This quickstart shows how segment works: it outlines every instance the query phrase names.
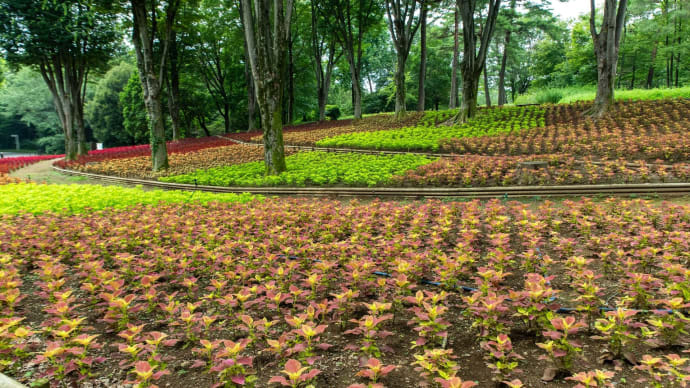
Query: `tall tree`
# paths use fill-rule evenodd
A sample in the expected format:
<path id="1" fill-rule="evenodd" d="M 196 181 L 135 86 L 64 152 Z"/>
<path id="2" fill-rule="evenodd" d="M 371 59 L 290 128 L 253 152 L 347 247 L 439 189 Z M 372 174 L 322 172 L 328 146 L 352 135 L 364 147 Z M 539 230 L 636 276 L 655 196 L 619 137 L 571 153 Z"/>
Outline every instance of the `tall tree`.
<path id="1" fill-rule="evenodd" d="M 180 103 L 180 74 L 178 40 L 176 31 L 173 27 L 171 31 L 169 46 L 169 50 L 168 71 L 166 79 L 166 83 L 168 92 L 168 109 L 170 113 L 172 128 L 172 139 L 175 141 L 179 139 L 182 131 L 181 127 L 180 110 L 179 101 Z"/>
<path id="2" fill-rule="evenodd" d="M 131 8 L 133 19 L 133 40 L 137 61 L 137 65 L 144 95 L 144 99 L 150 123 L 150 141 L 152 156 L 152 171 L 157 171 L 168 168 L 168 160 L 162 102 L 161 98 L 162 90 L 162 81 L 165 74 L 169 45 L 171 38 L 174 20 L 181 0 L 168 0 L 165 6 L 165 23 L 162 29 L 162 33 L 157 29 L 159 6 L 158 1 L 152 1 L 149 8 L 146 0 L 131 0 Z M 160 52 L 156 51 L 157 45 Z M 157 40 L 159 44 L 153 44 Z"/>
<path id="3" fill-rule="evenodd" d="M 311 0 L 311 41 L 313 53 L 317 88 L 318 120 L 325 121 L 325 111 L 329 93 L 332 74 L 335 65 L 342 55 L 342 49 L 338 49 L 336 40 L 327 26 L 327 16 L 328 10 L 323 9 L 323 2 L 319 0 Z"/>
<path id="4" fill-rule="evenodd" d="M 419 81 L 418 92 L 418 102 L 417 111 L 423 112 L 425 109 L 425 83 L 426 77 L 427 55 L 427 35 L 426 31 L 427 27 L 426 25 L 428 16 L 429 8 L 428 0 L 420 0 L 420 65 L 418 81 Z"/>
<path id="5" fill-rule="evenodd" d="M 460 13 L 463 24 L 463 59 L 461 64 L 462 82 L 462 100 L 460 109 L 454 120 L 456 122 L 464 122 L 476 115 L 479 80 L 485 65 L 487 53 L 490 44 L 499 10 L 501 0 L 489 0 L 487 14 L 481 25 L 479 33 L 476 32 L 476 23 L 475 16 L 477 12 L 477 0 L 458 0 Z"/>
<path id="6" fill-rule="evenodd" d="M 12 64 L 23 64 L 37 67 L 50 91 L 64 133 L 66 159 L 71 160 L 88 152 L 84 119 L 84 99 L 89 71 L 98 66 L 104 64 L 112 53 L 114 44 L 117 38 L 115 17 L 113 13 L 108 12 L 94 0 L 81 1 L 37 0 L 1 0 L 0 5 L 0 44 L 5 52 L 8 62 Z"/>
<path id="7" fill-rule="evenodd" d="M 231 118 L 232 102 L 230 73 L 234 64 L 239 63 L 240 55 L 244 52 L 238 52 L 236 44 L 241 32 L 241 25 L 235 25 L 234 21 L 237 20 L 238 13 L 236 9 L 229 10 L 221 1 L 204 1 L 199 9 L 199 19 L 194 25 L 194 54 L 202 80 L 210 95 L 214 107 L 223 120 L 225 134 L 231 132 Z"/>
<path id="8" fill-rule="evenodd" d="M 606 113 L 614 102 L 614 86 L 620 41 L 622 33 L 627 4 L 627 0 L 605 0 L 604 5 L 604 13 L 600 29 L 597 32 L 596 21 L 596 11 L 595 0 L 590 0 L 590 31 L 594 45 L 594 51 L 597 61 L 597 91 L 594 103 L 590 113 L 595 117 L 600 117 Z"/>
<path id="9" fill-rule="evenodd" d="M 405 68 L 414 36 L 420 24 L 420 19 L 415 13 L 417 4 L 417 0 L 386 0 L 386 13 L 388 21 L 389 29 L 394 46 L 397 55 L 396 68 L 394 76 L 395 90 L 395 116 L 399 119 L 403 117 L 406 113 Z"/>
<path id="10" fill-rule="evenodd" d="M 262 121 L 265 165 L 267 174 L 271 175 L 278 174 L 286 170 L 282 126 L 282 103 L 283 85 L 286 62 L 286 46 L 292 18 L 293 0 L 288 0 L 284 6 L 283 0 L 240 0 L 241 18 L 243 24 L 248 57 L 254 81 L 256 94 Z"/>
<path id="11" fill-rule="evenodd" d="M 332 16 L 330 23 L 341 46 L 349 66 L 352 85 L 352 98 L 354 115 L 354 119 L 360 119 L 362 115 L 362 71 L 365 35 L 380 21 L 380 6 L 377 0 L 329 0 L 327 4 Z"/>
<path id="12" fill-rule="evenodd" d="M 454 39 L 453 50 L 453 56 L 451 64 L 451 75 L 450 90 L 449 109 L 454 109 L 457 107 L 458 99 L 458 79 L 457 75 L 459 55 L 459 20 L 460 18 L 458 4 L 454 1 L 454 26 L 453 35 Z"/>
<path id="13" fill-rule="evenodd" d="M 510 44 L 512 32 L 512 26 L 506 26 L 504 39 L 503 46 L 503 51 L 502 55 L 500 68 L 499 72 L 498 89 L 498 105 L 501 106 L 507 103 L 507 98 L 505 84 L 505 78 L 508 56 L 508 49 Z M 508 15 L 513 16 L 515 12 L 516 6 L 516 0 L 511 0 Z M 504 11 L 504 15 L 506 14 Z"/>

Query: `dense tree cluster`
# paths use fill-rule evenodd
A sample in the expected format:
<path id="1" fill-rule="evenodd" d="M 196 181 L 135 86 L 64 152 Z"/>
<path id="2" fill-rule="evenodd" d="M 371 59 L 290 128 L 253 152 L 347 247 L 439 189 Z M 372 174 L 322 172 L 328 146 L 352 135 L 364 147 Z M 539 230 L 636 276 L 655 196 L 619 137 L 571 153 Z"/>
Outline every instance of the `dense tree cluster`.
<path id="1" fill-rule="evenodd" d="M 690 37 L 687 24 L 690 14 L 690 0 L 609 0 L 593 3 L 591 13 L 565 21 L 554 16 L 549 0 L 246 0 L 166 0 L 140 1 L 0 0 L 0 117 L 0 148 L 12 147 L 11 134 L 19 134 L 24 146 L 54 152 L 64 148 L 69 159 L 86 152 L 88 140 L 112 146 L 151 142 L 154 169 L 166 168 L 165 140 L 262 128 L 264 137 L 267 173 L 282 171 L 282 126 L 294 122 L 325 120 L 329 109 L 357 119 L 368 113 L 394 111 L 399 118 L 409 110 L 460 108 L 455 121 L 470 119 L 479 104 L 509 104 L 528 91 L 599 84 L 596 115 L 604 113 L 615 89 L 685 86 L 690 80 L 690 67 L 685 59 L 690 53 Z"/>

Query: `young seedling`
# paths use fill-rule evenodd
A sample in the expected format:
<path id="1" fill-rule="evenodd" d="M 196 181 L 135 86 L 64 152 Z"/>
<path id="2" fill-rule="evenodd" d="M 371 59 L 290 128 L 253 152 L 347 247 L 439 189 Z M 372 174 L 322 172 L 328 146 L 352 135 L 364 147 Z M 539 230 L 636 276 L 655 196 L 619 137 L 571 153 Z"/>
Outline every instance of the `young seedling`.
<path id="1" fill-rule="evenodd" d="M 580 372 L 572 376 L 566 377 L 566 380 L 571 380 L 579 383 L 573 388 L 607 387 L 611 387 L 615 386 L 609 381 L 614 377 L 615 373 L 610 371 L 604 371 L 598 369 L 594 371 Z"/>
<path id="2" fill-rule="evenodd" d="M 348 388 L 369 388 L 382 387 L 384 385 L 378 384 L 378 380 L 383 377 L 387 375 L 397 367 L 394 365 L 383 365 L 381 361 L 375 358 L 370 358 L 365 365 L 366 369 L 363 369 L 358 372 L 356 376 L 368 378 L 370 381 L 369 385 L 359 384 L 352 385 Z"/>
<path id="3" fill-rule="evenodd" d="M 286 363 L 282 373 L 286 375 L 287 379 L 282 376 L 272 376 L 268 383 L 277 383 L 283 386 L 294 388 L 313 388 L 316 386 L 312 384 L 313 379 L 322 372 L 317 369 L 310 369 L 308 366 L 303 368 L 299 361 L 294 359 L 289 359 Z"/>
<path id="4" fill-rule="evenodd" d="M 552 380 L 560 370 L 568 372 L 572 371 L 573 365 L 573 359 L 578 353 L 582 351 L 582 347 L 580 343 L 569 338 L 578 332 L 582 328 L 587 326 L 583 321 L 578 321 L 572 316 L 567 317 L 557 317 L 549 319 L 551 329 L 541 333 L 550 340 L 544 343 L 537 343 L 537 346 L 545 350 L 549 356 L 541 356 L 540 359 L 550 359 L 554 367 L 546 370 L 542 379 L 546 381 Z"/>
<path id="5" fill-rule="evenodd" d="M 512 343 L 509 337 L 504 334 L 500 334 L 493 340 L 481 343 L 481 347 L 490 353 L 485 357 L 488 361 L 488 366 L 495 373 L 494 381 L 501 382 L 507 381 L 514 373 L 519 373 L 517 360 L 523 359 L 523 357 L 513 351 Z"/>

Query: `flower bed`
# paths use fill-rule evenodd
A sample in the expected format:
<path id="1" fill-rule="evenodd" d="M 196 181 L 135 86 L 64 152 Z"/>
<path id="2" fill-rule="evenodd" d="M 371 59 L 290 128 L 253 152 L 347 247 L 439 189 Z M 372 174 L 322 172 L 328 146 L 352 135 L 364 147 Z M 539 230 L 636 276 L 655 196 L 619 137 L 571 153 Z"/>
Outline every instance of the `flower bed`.
<path id="1" fill-rule="evenodd" d="M 670 166 L 659 163 L 649 165 L 643 161 L 631 163 L 624 159 L 600 161 L 596 162 L 588 158 L 577 160 L 571 156 L 559 154 L 549 155 L 515 156 L 490 156 L 466 155 L 441 159 L 433 163 L 427 164 L 394 177 L 391 182 L 396 185 L 409 186 L 455 186 L 472 187 L 530 185 L 594 184 L 617 183 L 639 183 L 684 182 L 690 181 L 690 163 L 676 163 Z M 546 168 L 533 169 L 520 163 L 536 160 L 546 162 Z"/>
<path id="2" fill-rule="evenodd" d="M 116 147 L 99 150 L 89 151 L 88 155 L 79 157 L 74 161 L 67 161 L 61 160 L 54 164 L 62 168 L 75 168 L 75 166 L 115 159 L 147 156 L 151 157 L 150 144 L 143 144 L 134 146 Z M 228 146 L 235 144 L 227 139 L 215 136 L 200 138 L 189 138 L 176 141 L 167 141 L 167 149 L 169 155 L 181 153 L 193 152 L 209 148 Z M 246 134 L 230 134 L 226 136 L 240 139 L 249 137 Z"/>
<path id="3" fill-rule="evenodd" d="M 438 113 L 430 112 L 422 119 L 420 125 L 391 130 L 386 130 L 364 133 L 356 133 L 344 134 L 317 141 L 317 146 L 328 147 L 345 147 L 363 149 L 392 150 L 412 150 L 439 151 L 439 143 L 442 139 L 453 138 L 471 137 L 519 132 L 529 128 L 539 127 L 545 124 L 545 109 L 541 107 L 529 107 L 509 107 L 480 110 L 476 117 L 464 124 L 458 125 L 437 125 L 447 117 L 437 117 Z"/>
<path id="4" fill-rule="evenodd" d="M 40 161 L 54 159 L 64 157 L 64 155 L 40 155 L 36 156 L 11 157 L 7 157 L 0 159 L 0 174 L 6 174 L 23 167 L 36 163 Z"/>
<path id="5" fill-rule="evenodd" d="M 199 169 L 203 169 L 233 165 L 237 164 L 263 160 L 263 148 L 254 146 L 233 144 L 182 153 L 169 154 L 169 169 L 154 173 L 151 169 L 151 159 L 150 155 L 125 158 L 108 159 L 83 165 L 77 164 L 66 166 L 76 170 L 93 173 L 132 178 L 145 178 L 149 179 L 163 176 L 184 174 L 191 173 Z M 287 155 L 291 154 L 291 150 L 286 150 Z"/>
<path id="6" fill-rule="evenodd" d="M 629 102 L 617 102 L 611 116 L 595 121 L 579 116 L 568 106 L 557 105 L 563 116 L 569 116 L 569 122 L 556 124 L 508 135 L 445 139 L 441 143 L 441 151 L 455 153 L 468 153 L 488 155 L 520 155 L 562 153 L 576 156 L 636 159 L 674 161 L 690 161 L 690 100 L 672 100 Z"/>
<path id="7" fill-rule="evenodd" d="M 188 192 L 176 190 L 167 191 L 161 190 L 144 190 L 140 188 L 130 188 L 115 186 L 42 184 L 9 182 L 0 186 L 0 214 L 13 214 L 22 212 L 37 213 L 54 212 L 73 213 L 99 210 L 109 208 L 122 208 L 142 204 L 153 205 L 163 203 L 207 203 L 212 201 L 227 202 L 247 202 L 261 197 L 248 194 L 224 194 L 201 192 Z"/>
<path id="8" fill-rule="evenodd" d="M 4 173 L 0 173 L 0 185 L 3 185 L 11 183 L 20 183 L 21 181 L 21 179 L 13 177 L 10 176 Z"/>
<path id="9" fill-rule="evenodd" d="M 285 127 L 284 134 L 284 142 L 289 145 L 306 146 L 315 146 L 318 141 L 327 138 L 339 135 L 360 132 L 370 132 L 388 129 L 392 129 L 415 125 L 422 115 L 416 112 L 409 112 L 403 120 L 396 120 L 389 114 L 381 114 L 367 117 L 356 121 L 352 120 L 328 121 L 317 123 L 313 123 L 289 127 Z M 257 143 L 261 143 L 261 136 L 254 136 L 251 141 Z"/>
<path id="10" fill-rule="evenodd" d="M 160 181 L 183 183 L 197 183 L 203 185 L 226 186 L 258 186 L 289 185 L 294 186 L 317 185 L 375 186 L 390 182 L 392 176 L 433 161 L 434 159 L 416 155 L 368 155 L 349 153 L 301 152 L 286 158 L 287 170 L 279 175 L 275 176 L 266 176 L 264 162 L 254 162 L 201 170 L 188 174 L 160 177 Z"/>
<path id="11" fill-rule="evenodd" d="M 532 206 L 514 202 L 406 203 L 269 200 L 250 204 L 165 204 L 76 215 L 0 215 L 0 272 L 0 355 L 3 372 L 29 384 L 43 378 L 55 384 L 112 387 L 128 382 L 173 387 L 224 385 L 275 386 L 293 378 L 295 384 L 340 387 L 377 382 L 390 387 L 443 386 L 490 386 L 495 381 L 507 381 L 512 386 L 543 386 L 542 378 L 554 386 L 568 386 L 594 378 L 621 386 L 681 385 L 685 375 L 690 277 L 688 245 L 690 234 L 690 206 L 619 200 L 548 203 Z"/>

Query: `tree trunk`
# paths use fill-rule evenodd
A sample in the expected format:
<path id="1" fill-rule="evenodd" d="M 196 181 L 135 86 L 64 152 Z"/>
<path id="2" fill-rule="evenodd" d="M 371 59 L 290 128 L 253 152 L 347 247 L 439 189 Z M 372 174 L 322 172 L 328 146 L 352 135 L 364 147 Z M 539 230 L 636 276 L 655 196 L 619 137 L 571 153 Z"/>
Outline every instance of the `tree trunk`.
<path id="1" fill-rule="evenodd" d="M 458 96 L 457 72 L 458 68 L 459 46 L 459 10 L 456 4 L 454 15 L 454 37 L 453 56 L 451 64 L 451 85 L 450 94 L 449 109 L 453 109 L 457 108 Z"/>
<path id="2" fill-rule="evenodd" d="M 427 59 L 426 35 L 426 26 L 428 10 L 428 5 L 425 1 L 422 5 L 420 17 L 420 61 L 418 95 L 417 111 L 423 112 L 425 109 L 425 83 Z"/>
<path id="3" fill-rule="evenodd" d="M 168 161 L 163 112 L 160 93 L 160 86 L 155 85 L 158 81 L 154 74 L 149 73 L 143 76 L 146 78 L 146 91 L 144 91 L 144 97 L 145 103 L 149 116 L 151 136 L 150 143 L 152 154 L 152 167 L 153 171 L 157 171 L 168 168 Z"/>
<path id="4" fill-rule="evenodd" d="M 632 62 L 632 69 L 631 80 L 629 89 L 633 89 L 635 84 L 636 78 L 636 70 L 637 72 L 636 65 L 636 60 L 637 52 L 635 51 L 633 55 Z"/>
<path id="5" fill-rule="evenodd" d="M 616 74 L 619 47 L 626 9 L 627 4 L 627 0 L 606 0 L 605 3 L 604 15 L 601 28 L 599 32 L 596 31 L 595 19 L 595 7 L 594 0 L 591 0 L 590 29 L 593 38 L 595 55 L 597 60 L 597 71 L 598 75 L 597 92 L 593 106 L 590 111 L 590 115 L 597 118 L 606 114 L 614 102 L 614 85 Z"/>
<path id="6" fill-rule="evenodd" d="M 678 38 L 677 39 L 678 44 L 679 48 L 679 52 L 677 54 L 675 77 L 675 87 L 679 87 L 679 73 L 681 65 L 681 55 L 682 45 L 681 47 L 682 41 L 682 21 L 683 19 L 676 16 L 677 22 L 677 29 L 676 33 Z M 682 12 L 682 2 L 677 6 L 679 7 L 675 12 Z"/>
<path id="7" fill-rule="evenodd" d="M 264 150 L 264 161 L 267 175 L 277 175 L 286 170 L 285 157 L 283 139 L 282 104 L 283 88 L 287 54 L 285 50 L 292 17 L 293 4 L 291 0 L 287 0 L 287 6 L 283 7 L 283 0 L 275 0 L 271 2 L 260 0 L 241 0 L 240 10 L 248 56 L 252 71 L 258 104 L 262 121 Z"/>
<path id="8" fill-rule="evenodd" d="M 163 53 L 160 57 L 159 74 L 156 74 L 155 58 L 153 48 L 153 36 L 156 32 L 155 28 L 149 29 L 148 14 L 145 0 L 131 0 L 133 19 L 133 41 L 137 58 L 137 64 L 141 81 L 145 104 L 149 118 L 150 132 L 150 144 L 152 155 L 152 170 L 157 171 L 168 168 L 168 160 L 163 113 L 161 98 L 161 83 L 167 52 L 167 43 L 164 43 Z M 171 22 L 177 9 L 173 6 L 168 8 L 168 35 L 171 31 Z M 155 21 L 156 17 L 155 12 L 151 18 Z M 169 42 L 169 38 L 161 41 Z"/>
<path id="9" fill-rule="evenodd" d="M 357 74 L 356 78 L 353 78 L 353 94 L 352 98 L 353 102 L 353 111 L 355 119 L 362 119 L 362 111 L 361 107 L 362 97 L 361 81 L 358 74 Z"/>
<path id="10" fill-rule="evenodd" d="M 267 175 L 277 175 L 286 170 L 286 166 L 284 153 L 283 134 L 282 129 L 283 125 L 282 120 L 282 101 L 280 89 L 274 90 L 273 95 L 265 95 L 264 98 L 259 98 L 259 108 L 263 125 L 264 158 Z"/>
<path id="11" fill-rule="evenodd" d="M 506 91 L 505 86 L 505 77 L 507 64 L 508 54 L 508 48 L 510 43 L 512 31 L 509 27 L 505 34 L 503 52 L 501 62 L 501 66 L 499 71 L 498 92 L 498 105 L 501 106 L 508 103 Z M 515 10 L 516 4 L 516 0 L 511 0 L 511 10 Z"/>
<path id="12" fill-rule="evenodd" d="M 224 130 L 226 134 L 231 132 L 231 123 L 230 110 L 230 106 L 229 102 L 225 101 L 223 107 Z"/>
<path id="13" fill-rule="evenodd" d="M 82 155 L 88 155 L 89 149 L 86 139 L 86 128 L 84 123 L 83 112 L 83 108 L 81 111 L 77 105 L 76 110 L 74 117 L 76 133 L 77 137 L 76 140 L 77 154 L 81 156 Z"/>
<path id="14" fill-rule="evenodd" d="M 294 119 L 294 104 L 295 100 L 294 85 L 294 72 L 293 49 L 293 43 L 292 34 L 290 30 L 288 33 L 288 65 L 287 78 L 288 82 L 287 89 L 288 93 L 287 97 L 287 102 L 286 123 L 291 123 Z"/>
<path id="15" fill-rule="evenodd" d="M 596 117 L 600 117 L 605 114 L 614 103 L 614 88 L 616 64 L 611 62 L 611 58 L 607 55 L 605 51 L 597 50 L 597 70 L 598 74 L 597 83 L 597 91 L 595 100 L 591 112 L 592 116 Z"/>
<path id="16" fill-rule="evenodd" d="M 651 55 L 651 62 L 648 71 L 646 83 L 646 88 L 648 89 L 652 89 L 654 77 L 655 63 L 658 47 L 658 42 L 655 42 Z"/>
<path id="17" fill-rule="evenodd" d="M 180 80 L 178 62 L 178 50 L 175 31 L 173 29 L 170 39 L 170 53 L 169 64 L 170 68 L 169 79 L 169 88 L 168 105 L 172 126 L 172 140 L 175 141 L 179 140 L 181 136 L 181 126 L 179 101 L 180 99 L 180 88 L 179 84 Z"/>
<path id="18" fill-rule="evenodd" d="M 510 31 L 508 31 L 505 38 L 504 49 L 501 61 L 501 65 L 499 73 L 498 90 L 498 105 L 501 106 L 508 103 L 507 99 L 507 95 L 505 85 L 505 78 L 507 62 L 507 47 L 509 43 L 510 39 Z"/>
<path id="19" fill-rule="evenodd" d="M 462 100 L 460 106 L 458 121 L 461 122 L 465 122 L 476 115 L 478 98 L 479 75 L 469 71 L 462 71 Z"/>
<path id="20" fill-rule="evenodd" d="M 246 43 L 245 41 L 244 47 L 244 51 L 245 79 L 247 91 L 247 122 L 248 120 L 247 131 L 249 132 L 255 129 L 256 101 L 256 97 L 254 83 L 248 57 Z"/>
<path id="21" fill-rule="evenodd" d="M 43 61 L 39 66 L 41 74 L 52 95 L 55 108 L 62 127 L 65 140 L 65 160 L 75 160 L 78 155 L 84 155 L 88 153 L 85 142 L 85 132 L 83 116 L 83 89 L 85 85 L 86 67 L 84 62 L 77 63 L 68 58 L 68 54 L 58 53 L 51 58 Z"/>
<path id="22" fill-rule="evenodd" d="M 484 87 L 485 97 L 485 102 L 487 107 L 491 107 L 491 99 L 489 86 L 488 79 L 487 68 L 486 64 L 484 65 L 483 74 Z"/>
<path id="23" fill-rule="evenodd" d="M 198 121 L 200 126 L 204 132 L 207 137 L 210 137 L 211 135 L 209 130 L 206 124 L 203 114 L 199 114 L 198 116 L 197 114 L 197 121 Z"/>
<path id="24" fill-rule="evenodd" d="M 463 81 L 462 90 L 463 100 L 461 104 L 461 109 L 454 118 L 454 122 L 458 123 L 462 123 L 475 116 L 479 83 L 479 79 L 486 64 L 486 57 L 493 33 L 500 6 L 500 0 L 490 0 L 488 3 L 488 12 L 480 34 L 475 34 L 475 16 L 476 0 L 460 0 L 460 13 L 463 23 L 463 41 L 464 51 L 463 60 L 461 64 L 461 69 Z M 479 48 L 477 51 L 477 38 L 479 38 Z"/>
<path id="25" fill-rule="evenodd" d="M 396 103 L 395 108 L 395 115 L 396 119 L 402 119 L 406 114 L 406 106 L 405 102 L 406 98 L 405 81 L 405 68 L 407 57 L 403 54 L 399 53 L 397 56 L 396 66 L 396 70 L 394 75 Z"/>

